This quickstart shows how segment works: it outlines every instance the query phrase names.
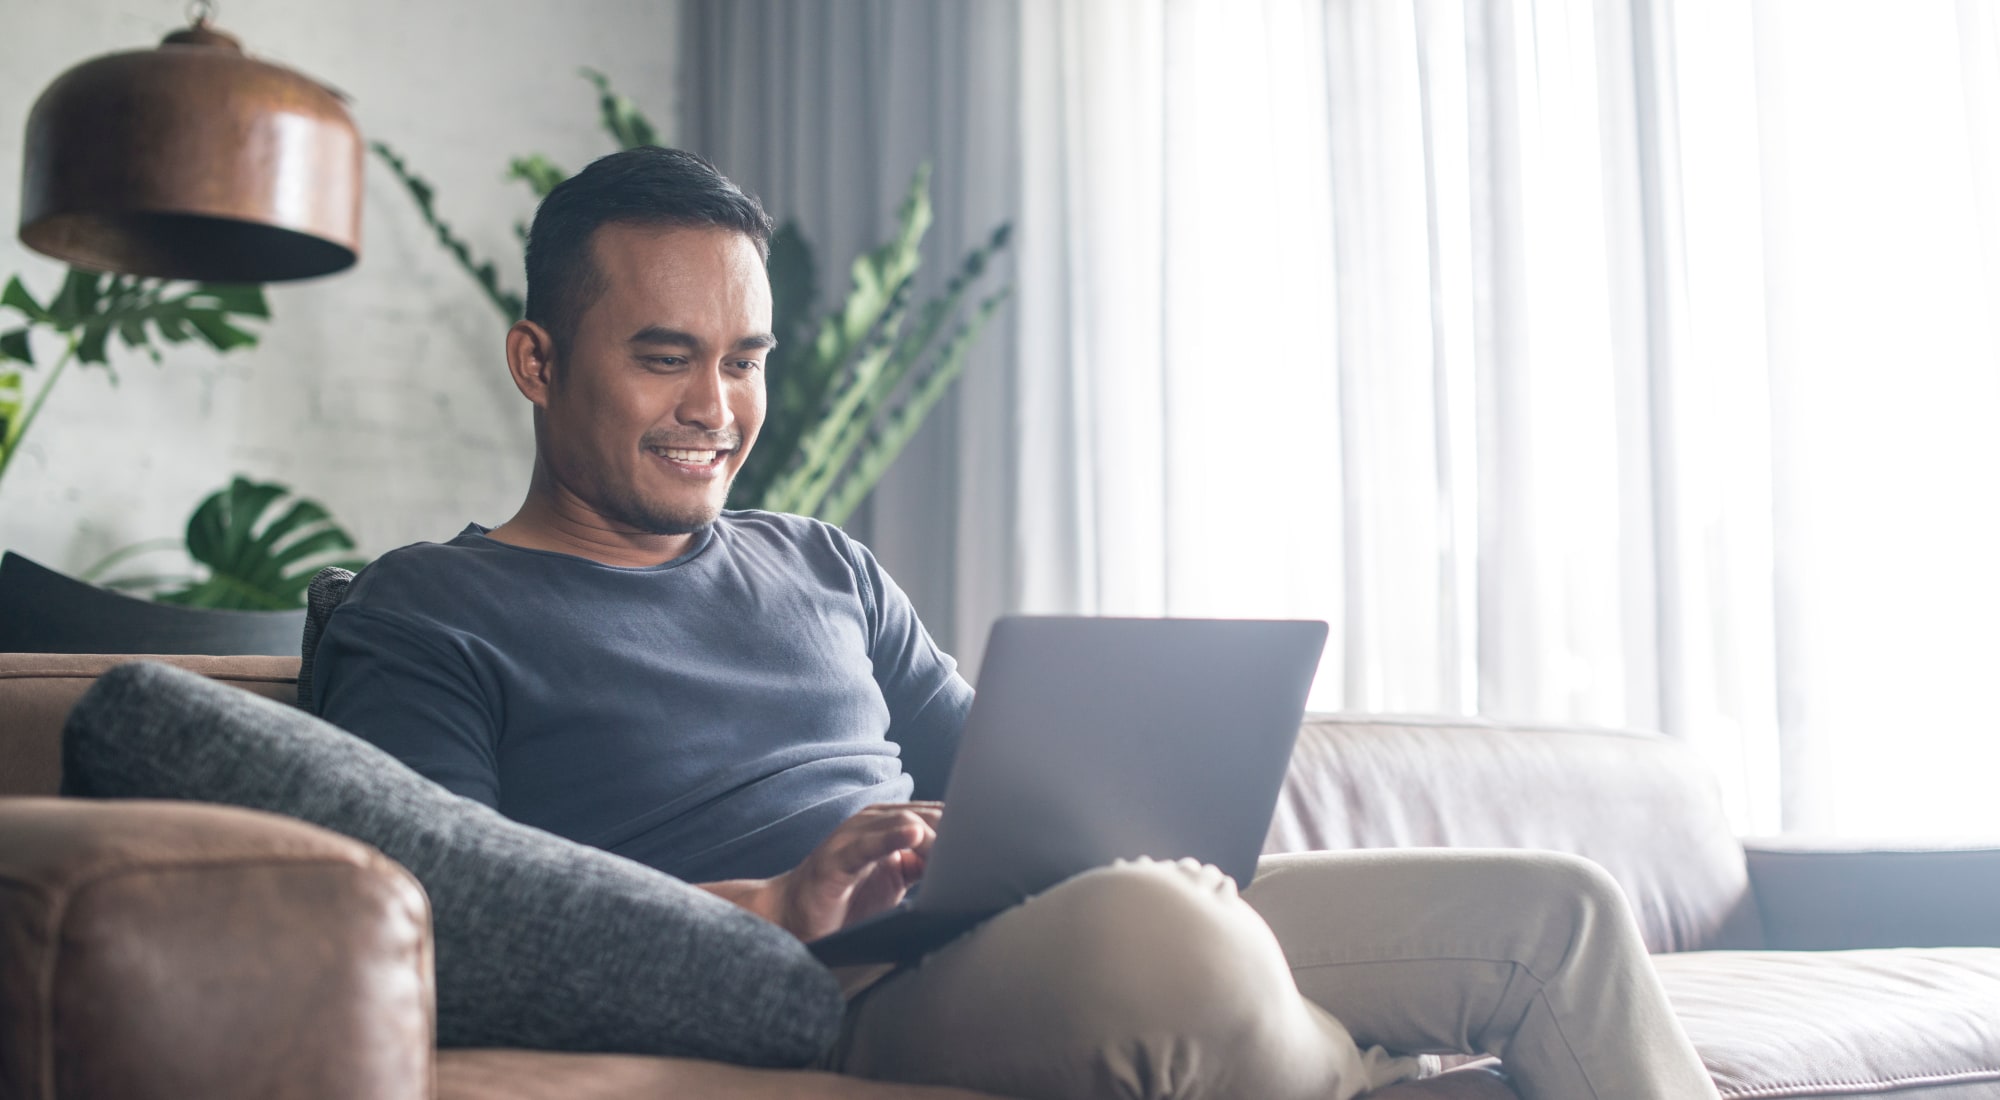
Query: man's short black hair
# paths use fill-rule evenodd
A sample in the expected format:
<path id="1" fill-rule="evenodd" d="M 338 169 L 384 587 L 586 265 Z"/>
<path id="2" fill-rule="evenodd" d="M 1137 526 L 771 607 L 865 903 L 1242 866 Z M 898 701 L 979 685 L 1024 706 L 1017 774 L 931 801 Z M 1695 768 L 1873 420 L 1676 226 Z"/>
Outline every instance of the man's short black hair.
<path id="1" fill-rule="evenodd" d="M 591 240 L 596 230 L 606 224 L 709 226 L 743 232 L 767 260 L 772 222 L 755 197 L 742 191 L 704 158 L 682 150 L 645 146 L 603 156 L 554 188 L 538 206 L 526 247 L 527 296 L 524 316 L 550 332 L 559 359 L 572 342 L 585 310 L 603 290 L 603 277 L 592 257 Z"/>

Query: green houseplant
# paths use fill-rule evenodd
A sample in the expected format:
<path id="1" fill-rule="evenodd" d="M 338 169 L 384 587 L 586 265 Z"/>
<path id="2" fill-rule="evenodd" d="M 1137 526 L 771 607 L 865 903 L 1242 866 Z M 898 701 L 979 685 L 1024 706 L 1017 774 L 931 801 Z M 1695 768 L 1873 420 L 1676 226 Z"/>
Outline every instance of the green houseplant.
<path id="1" fill-rule="evenodd" d="M 932 222 L 927 165 L 919 169 L 897 211 L 897 229 L 891 239 L 853 259 L 847 297 L 815 323 L 818 293 L 812 249 L 795 222 L 786 222 L 773 235 L 768 267 L 773 293 L 774 332 L 779 342 L 768 363 L 768 412 L 761 436 L 731 488 L 729 505 L 809 514 L 839 525 L 852 514 L 962 372 L 967 355 L 1012 289 L 1004 284 L 974 301 L 971 296 L 994 256 L 1009 244 L 1010 226 L 1003 223 L 963 258 L 937 297 L 913 305 L 922 242 Z M 394 150 L 378 141 L 371 148 L 404 185 L 432 232 L 508 324 L 522 317 L 523 298 L 503 285 L 494 262 L 482 260 L 436 211 L 434 189 Z M 597 90 L 601 127 L 622 149 L 656 143 L 657 132 L 630 101 L 614 91 L 603 74 L 587 69 L 582 72 Z M 513 159 L 506 176 L 527 184 L 538 199 L 569 175 L 539 153 Z M 525 241 L 527 226 L 517 222 L 515 235 Z"/>
<path id="2" fill-rule="evenodd" d="M 101 367 L 117 378 L 111 359 L 112 340 L 161 362 L 161 346 L 199 341 L 220 352 L 257 346 L 258 335 L 243 324 L 270 318 L 261 286 L 175 282 L 71 269 L 49 300 L 40 302 L 16 276 L 0 292 L 0 311 L 13 313 L 14 327 L 0 328 L 0 477 L 5 473 L 55 386 L 71 363 Z M 359 568 L 352 538 L 315 502 L 299 498 L 284 486 L 238 478 L 200 502 L 182 540 L 153 540 L 122 548 L 82 574 L 82 579 L 171 603 L 217 609 L 270 610 L 303 606 L 305 586 L 323 564 Z M 131 574 L 104 580 L 113 567 L 170 547 L 184 549 L 202 574 Z M 26 397 L 28 371 L 37 369 L 37 342 L 60 347 L 31 399 Z"/>
<path id="3" fill-rule="evenodd" d="M 0 293 L 0 315 L 15 314 L 14 328 L 0 326 L 0 479 L 4 475 L 51 392 L 71 362 L 99 366 L 114 374 L 108 351 L 114 334 L 126 348 L 147 353 L 157 364 L 161 359 L 159 343 L 176 344 L 198 339 L 219 352 L 256 345 L 257 335 L 238 326 L 247 319 L 266 320 L 270 315 L 260 286 L 195 284 L 90 272 L 72 268 L 47 303 L 39 302 L 16 275 Z M 36 368 L 35 346 L 37 334 L 62 346 L 31 400 L 26 396 L 28 369 Z"/>
<path id="4" fill-rule="evenodd" d="M 328 565 L 358 571 L 366 562 L 354 553 L 356 543 L 319 502 L 299 497 L 282 484 L 252 481 L 240 476 L 202 500 L 191 516 L 183 539 L 150 540 L 119 549 L 80 575 L 82 579 L 168 603 L 216 609 L 249 610 L 282 610 L 305 606 L 307 589 L 315 572 Z M 147 554 L 181 548 L 206 573 L 130 573 L 107 578 L 112 570 Z"/>

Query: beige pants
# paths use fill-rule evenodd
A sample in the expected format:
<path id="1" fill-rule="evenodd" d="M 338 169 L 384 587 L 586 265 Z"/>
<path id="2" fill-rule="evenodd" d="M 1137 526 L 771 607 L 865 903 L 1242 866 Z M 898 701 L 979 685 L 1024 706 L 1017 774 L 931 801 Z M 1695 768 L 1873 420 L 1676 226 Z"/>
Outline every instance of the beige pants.
<path id="1" fill-rule="evenodd" d="M 1126 863 L 1081 875 L 1005 913 L 923 961 L 879 981 L 854 998 L 832 1064 L 842 1072 L 879 1079 L 960 1086 L 1035 1100 L 1291 1100 L 1341 1100 L 1415 1072 L 1414 1061 L 1385 1053 L 1497 1053 L 1528 1100 L 1712 1100 L 1717 1094 L 1663 997 L 1622 894 L 1607 874 L 1586 860 L 1554 853 L 1451 850 L 1379 850 L 1268 857 L 1242 900 L 1226 875 L 1191 863 Z"/>

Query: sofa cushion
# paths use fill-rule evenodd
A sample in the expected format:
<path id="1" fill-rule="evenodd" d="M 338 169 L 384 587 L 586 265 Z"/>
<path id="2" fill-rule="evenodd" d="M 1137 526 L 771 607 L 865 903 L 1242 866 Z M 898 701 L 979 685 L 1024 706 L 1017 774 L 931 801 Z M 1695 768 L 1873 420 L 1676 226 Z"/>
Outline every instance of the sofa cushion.
<path id="1" fill-rule="evenodd" d="M 509 1050 L 441 1051 L 437 1067 L 437 1100 L 753 1100 L 998 1100 L 1002 1098 L 963 1090 L 887 1083 L 818 1072 L 750 1069 L 707 1061 L 619 1055 L 587 1055 Z"/>
<path id="2" fill-rule="evenodd" d="M 1667 993 L 1725 1100 L 1812 1097 L 1893 1097 L 1897 1100 L 1962 1100 L 2000 1096 L 2000 948 L 1941 948 L 1812 952 L 1696 952 L 1655 958 Z"/>
<path id="3" fill-rule="evenodd" d="M 131 655 L 0 654 L 0 796 L 54 796 L 59 788 L 61 729 L 69 710 L 96 679 L 111 667 L 134 660 Z M 166 656 L 153 658 L 288 704 L 294 700 L 297 658 L 272 656 Z"/>
<path id="4" fill-rule="evenodd" d="M 437 1100 L 630 1100 L 634 1098 L 725 1100 L 998 1100 L 1002 1098 L 955 1088 L 890 1083 L 822 1073 L 752 1070 L 690 1060 L 495 1050 L 441 1052 L 437 1063 Z M 1425 1079 L 1402 1082 L 1369 1094 L 1367 1100 L 1520 1100 L 1498 1074 L 1471 1067 Z"/>
<path id="5" fill-rule="evenodd" d="M 1648 949 L 1656 952 L 1765 946 L 1740 844 L 1729 825 L 1714 778 L 1687 745 L 1659 735 L 1578 728 L 1510 725 L 1482 720 L 1314 714 L 1303 724 L 1266 844 L 1266 852 L 1402 847 L 1540 848 L 1585 856 L 1607 869 L 1626 892 Z"/>
<path id="6" fill-rule="evenodd" d="M 112 669 L 76 704 L 63 733 L 63 792 L 78 796 L 187 799 L 233 804 L 297 817 L 373 845 L 414 873 L 430 895 L 434 915 L 440 1044 L 680 1055 L 759 1065 L 803 1065 L 832 1043 L 844 1009 L 837 983 L 790 934 L 718 898 L 644 866 L 510 821 L 484 805 L 451 794 L 368 744 L 300 711 L 159 663 L 131 663 Z"/>

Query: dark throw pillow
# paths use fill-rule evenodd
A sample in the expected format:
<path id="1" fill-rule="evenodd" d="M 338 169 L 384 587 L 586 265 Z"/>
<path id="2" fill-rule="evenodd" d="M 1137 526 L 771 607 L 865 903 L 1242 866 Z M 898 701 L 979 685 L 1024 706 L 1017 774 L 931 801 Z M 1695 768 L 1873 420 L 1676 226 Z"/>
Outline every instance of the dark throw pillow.
<path id="1" fill-rule="evenodd" d="M 451 794 L 360 739 L 299 711 L 163 664 L 138 662 L 116 667 L 101 677 L 70 713 L 63 735 L 63 794 L 76 796 L 180 799 L 225 803 L 292 816 L 371 844 L 409 869 L 427 889 L 433 909 L 440 1045 L 691 1056 L 761 1067 L 809 1063 L 835 1039 L 844 1006 L 836 981 L 792 935 L 712 895 L 631 861 L 510 821 L 486 806 Z"/>

